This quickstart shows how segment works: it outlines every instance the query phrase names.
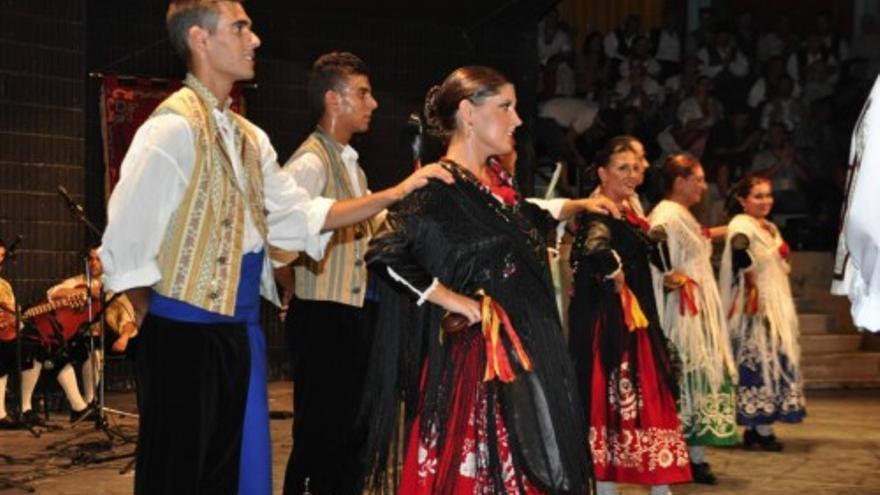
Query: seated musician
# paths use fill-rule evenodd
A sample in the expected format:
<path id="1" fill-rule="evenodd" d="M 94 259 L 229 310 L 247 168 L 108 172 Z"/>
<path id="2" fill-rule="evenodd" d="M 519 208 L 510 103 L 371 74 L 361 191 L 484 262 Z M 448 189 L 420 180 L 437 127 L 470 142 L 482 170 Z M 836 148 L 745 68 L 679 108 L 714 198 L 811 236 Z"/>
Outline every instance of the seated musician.
<path id="1" fill-rule="evenodd" d="M 0 333 L 4 338 L 0 345 L 0 422 L 5 429 L 17 426 L 8 416 L 5 410 L 5 391 L 8 374 L 17 367 L 16 360 L 15 301 L 11 286 L 4 280 L 0 279 L 0 302 L 5 310 L 0 318 Z M 21 424 L 28 426 L 43 425 L 43 421 L 32 408 L 32 397 L 44 362 L 49 356 L 38 343 L 37 339 L 21 338 L 22 361 L 21 380 Z M 57 380 L 71 405 L 71 419 L 83 414 L 88 407 L 79 392 L 73 367 L 69 363 L 58 372 Z M 6 258 L 6 247 L 0 243 L 0 267 Z"/>
<path id="2" fill-rule="evenodd" d="M 58 368 L 57 380 L 63 391 L 70 406 L 70 418 L 72 422 L 94 412 L 94 407 L 89 407 L 94 395 L 93 390 L 85 400 L 78 386 L 74 363 L 80 364 L 88 359 L 88 344 L 83 342 L 67 342 L 68 352 L 59 353 L 52 349 L 40 345 L 34 352 L 33 365 L 21 372 L 21 406 L 22 414 L 20 420 L 23 425 L 28 427 L 41 426 L 46 424 L 32 408 L 32 399 L 41 371 L 45 367 L 47 362 L 51 361 L 53 367 Z M 63 283 L 49 290 L 49 300 L 56 302 L 74 294 L 59 290 Z M 32 342 L 32 339 L 22 339 L 22 342 Z M 94 264 L 90 262 L 90 273 Z M 91 371 L 91 366 L 85 366 Z M 85 288 L 84 283 L 80 292 Z"/>
<path id="3" fill-rule="evenodd" d="M 111 331 L 105 334 L 106 342 L 114 352 L 125 353 L 129 340 L 137 334 L 133 308 L 125 295 L 115 297 L 111 294 L 103 294 L 103 269 L 97 247 L 91 247 L 88 252 L 88 266 L 92 297 L 98 299 L 103 296 L 105 301 L 111 301 L 104 313 L 104 322 Z M 83 398 L 88 403 L 93 402 L 97 383 L 95 362 L 99 366 L 103 366 L 103 352 L 97 339 L 100 335 L 103 327 L 100 321 L 92 325 L 90 330 L 70 343 L 72 361 L 82 364 L 81 369 L 83 381 Z M 85 275 L 81 273 L 62 281 L 49 289 L 46 294 L 49 301 L 75 300 L 84 297 L 89 282 Z M 88 336 L 95 338 L 94 345 L 88 342 Z"/>

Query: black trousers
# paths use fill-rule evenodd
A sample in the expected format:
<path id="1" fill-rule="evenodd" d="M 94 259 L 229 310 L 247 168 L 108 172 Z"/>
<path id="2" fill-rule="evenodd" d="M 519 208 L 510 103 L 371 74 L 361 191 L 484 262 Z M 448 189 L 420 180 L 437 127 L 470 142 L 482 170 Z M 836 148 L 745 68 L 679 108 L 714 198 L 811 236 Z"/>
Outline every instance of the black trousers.
<path id="1" fill-rule="evenodd" d="M 235 494 L 238 489 L 240 451 L 250 363 L 249 346 L 245 324 L 195 324 L 176 321 L 148 314 L 138 335 L 139 343 L 135 363 L 140 420 L 135 477 L 135 493 L 139 495 L 170 494 Z"/>
<path id="2" fill-rule="evenodd" d="M 285 495 L 302 494 L 308 478 L 308 487 L 311 495 L 341 495 L 360 494 L 363 483 L 363 466 L 361 451 L 366 438 L 366 426 L 356 423 L 368 361 L 374 324 L 375 304 L 368 301 L 362 308 L 331 302 L 293 299 L 286 326 L 294 383 L 293 449 L 286 468 L 284 490 Z"/>

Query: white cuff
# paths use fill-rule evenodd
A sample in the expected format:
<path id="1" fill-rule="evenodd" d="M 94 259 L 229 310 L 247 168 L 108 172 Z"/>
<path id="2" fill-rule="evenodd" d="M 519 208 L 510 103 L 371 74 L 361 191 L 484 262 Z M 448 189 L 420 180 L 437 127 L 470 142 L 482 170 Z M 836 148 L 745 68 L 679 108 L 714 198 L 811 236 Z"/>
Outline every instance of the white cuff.
<path id="1" fill-rule="evenodd" d="M 419 296 L 417 303 L 418 307 L 422 305 L 436 288 L 439 282 L 437 278 L 435 277 L 430 285 L 423 291 L 418 290 L 418 289 L 396 272 L 388 265 L 387 270 L 390 277 L 397 282 L 402 284 Z"/>
<path id="2" fill-rule="evenodd" d="M 430 286 L 423 292 L 421 296 L 417 301 L 417 306 L 420 306 L 425 303 L 430 295 L 431 295 L 438 285 L 439 281 L 435 276 Z"/>
<path id="3" fill-rule="evenodd" d="M 161 274 L 158 264 L 153 261 L 140 268 L 123 273 L 105 274 L 104 281 L 106 288 L 113 292 L 122 292 L 131 288 L 144 287 L 151 287 L 161 279 Z"/>
<path id="4" fill-rule="evenodd" d="M 615 250 L 611 250 L 612 253 L 618 265 L 616 270 L 609 274 L 604 277 L 607 280 L 612 279 L 617 276 L 618 273 L 622 271 L 623 267 L 622 260 L 618 254 Z"/>

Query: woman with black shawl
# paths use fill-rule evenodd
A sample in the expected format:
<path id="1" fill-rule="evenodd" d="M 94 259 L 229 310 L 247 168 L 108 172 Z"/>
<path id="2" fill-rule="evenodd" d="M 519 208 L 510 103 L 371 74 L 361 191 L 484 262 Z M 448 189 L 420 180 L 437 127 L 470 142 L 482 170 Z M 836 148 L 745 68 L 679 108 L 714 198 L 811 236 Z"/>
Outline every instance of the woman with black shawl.
<path id="1" fill-rule="evenodd" d="M 578 387 L 589 422 L 589 441 L 599 495 L 617 494 L 616 482 L 652 485 L 651 495 L 667 495 L 670 484 L 691 481 L 691 473 L 687 448 L 682 436 L 675 400 L 677 382 L 674 361 L 658 318 L 649 261 L 650 255 L 662 253 L 657 248 L 658 234 L 649 232 L 649 223 L 629 206 L 628 201 L 634 195 L 640 163 L 629 138 L 622 136 L 611 140 L 596 158 L 600 195 L 617 204 L 623 213 L 623 219 L 588 214 L 578 218 L 578 234 L 572 248 L 571 262 L 575 271 L 574 292 L 570 306 L 570 348 L 577 372 Z"/>
<path id="2" fill-rule="evenodd" d="M 432 129 L 449 144 L 440 163 L 457 178 L 453 186 L 434 182 L 401 201 L 388 213 L 387 231 L 376 236 L 366 257 L 372 271 L 391 283 L 382 284 L 379 322 L 366 389 L 366 414 L 371 424 L 367 456 L 373 487 L 407 494 L 448 493 L 532 493 L 581 494 L 589 492 L 589 462 L 585 442 L 584 421 L 575 390 L 575 377 L 566 351 L 548 265 L 546 237 L 557 223 L 548 213 L 520 198 L 510 175 L 491 158 L 513 150 L 513 133 L 520 124 L 513 85 L 503 75 L 487 67 L 463 67 L 453 72 L 426 96 L 425 112 Z M 614 208 L 604 199 L 589 199 L 561 202 L 555 214 L 561 219 L 583 210 L 604 211 Z M 401 400 L 404 414 L 400 423 Z"/>

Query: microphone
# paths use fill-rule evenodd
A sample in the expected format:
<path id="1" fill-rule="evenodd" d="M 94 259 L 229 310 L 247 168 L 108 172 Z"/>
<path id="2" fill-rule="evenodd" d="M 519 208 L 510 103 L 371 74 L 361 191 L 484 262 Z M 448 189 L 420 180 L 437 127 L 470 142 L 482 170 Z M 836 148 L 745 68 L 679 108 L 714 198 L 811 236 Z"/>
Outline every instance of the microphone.
<path id="1" fill-rule="evenodd" d="M 75 202 L 70 196 L 67 190 L 60 184 L 57 189 L 59 193 L 65 200 L 68 206 L 73 213 L 80 215 L 84 215 L 84 210 L 81 205 Z"/>
<path id="2" fill-rule="evenodd" d="M 414 112 L 408 116 L 406 125 L 408 133 L 412 134 L 410 143 L 412 155 L 415 168 L 419 168 L 421 166 L 421 162 L 423 143 L 423 134 L 424 130 L 422 120 L 418 113 Z"/>

